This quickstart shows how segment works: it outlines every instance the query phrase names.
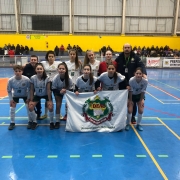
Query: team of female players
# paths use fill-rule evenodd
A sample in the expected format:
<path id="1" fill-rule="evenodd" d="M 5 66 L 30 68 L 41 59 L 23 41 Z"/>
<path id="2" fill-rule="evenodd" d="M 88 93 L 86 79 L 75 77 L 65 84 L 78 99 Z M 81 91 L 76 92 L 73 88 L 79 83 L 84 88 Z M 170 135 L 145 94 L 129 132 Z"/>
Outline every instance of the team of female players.
<path id="1" fill-rule="evenodd" d="M 30 79 L 22 75 L 23 71 L 23 67 L 18 65 L 13 67 L 15 75 L 9 79 L 7 87 L 9 99 L 10 99 L 10 117 L 11 121 L 8 129 L 10 130 L 14 129 L 15 125 L 15 111 L 16 105 L 21 97 L 24 101 L 26 106 L 28 117 L 28 123 L 27 128 L 34 130 L 38 126 L 34 109 L 37 103 L 42 99 L 46 99 L 46 104 L 45 113 L 49 112 L 50 125 L 50 129 L 59 129 L 60 125 L 60 112 L 63 96 L 67 90 L 73 91 L 77 96 L 83 92 L 88 92 L 107 91 L 119 90 L 119 84 L 125 82 L 125 76 L 121 75 L 122 74 L 116 72 L 116 62 L 112 60 L 112 52 L 107 50 L 105 57 L 106 57 L 105 61 L 101 62 L 95 59 L 94 51 L 87 51 L 85 57 L 83 64 L 78 58 L 77 52 L 72 49 L 69 53 L 70 60 L 66 62 L 59 62 L 55 61 L 55 55 L 53 51 L 48 51 L 46 55 L 46 60 L 36 64 L 35 69 L 36 74 L 31 77 Z M 125 130 L 129 131 L 133 107 L 133 102 L 137 102 L 138 108 L 137 129 L 141 131 L 143 130 L 142 126 L 140 125 L 144 108 L 144 102 L 145 96 L 144 96 L 147 86 L 148 80 L 143 78 L 143 73 L 141 68 L 137 68 L 134 73 L 134 77 L 131 78 L 129 82 L 130 87 L 129 90 L 128 103 L 127 122 Z M 55 98 L 56 105 L 55 116 L 55 124 L 54 121 L 54 114 L 52 96 L 52 91 Z"/>

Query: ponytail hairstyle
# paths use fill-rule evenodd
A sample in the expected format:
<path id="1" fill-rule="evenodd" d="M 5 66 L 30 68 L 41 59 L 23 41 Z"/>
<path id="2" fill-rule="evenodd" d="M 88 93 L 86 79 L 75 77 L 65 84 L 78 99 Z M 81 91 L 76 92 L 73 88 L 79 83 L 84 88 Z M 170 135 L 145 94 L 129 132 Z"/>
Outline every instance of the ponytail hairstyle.
<path id="1" fill-rule="evenodd" d="M 47 52 L 45 56 L 46 61 L 48 61 L 48 58 L 49 54 L 53 54 L 55 58 L 55 52 L 51 50 Z"/>
<path id="2" fill-rule="evenodd" d="M 90 60 L 88 56 L 88 53 L 95 53 L 91 50 L 87 50 L 85 56 L 84 61 L 84 65 L 86 65 L 90 63 Z"/>
<path id="3" fill-rule="evenodd" d="M 36 71 L 37 66 L 41 66 L 43 69 L 43 73 L 42 78 L 44 81 L 47 77 L 47 75 L 45 71 L 44 67 L 42 63 L 36 63 L 35 68 Z M 36 72 L 36 74 L 37 74 L 37 73 Z"/>
<path id="4" fill-rule="evenodd" d="M 86 66 L 90 68 L 89 81 L 89 85 L 93 85 L 92 84 L 94 80 L 92 72 L 92 69 L 90 65 L 88 64 L 87 64 L 83 66 L 83 70 Z"/>
<path id="5" fill-rule="evenodd" d="M 113 77 L 114 79 L 114 83 L 118 82 L 117 81 L 117 76 L 118 76 L 116 71 L 115 71 Z M 112 63 L 110 64 L 108 64 L 107 68 L 109 68 L 109 66 L 113 66 L 115 69 L 116 70 L 116 68 L 114 64 Z"/>
<path id="6" fill-rule="evenodd" d="M 69 55 L 71 52 L 75 52 L 76 55 L 75 60 L 75 69 L 81 68 L 79 67 L 81 66 L 79 62 L 77 50 L 73 49 L 70 49 L 69 51 Z"/>
<path id="7" fill-rule="evenodd" d="M 65 62 L 63 62 L 59 64 L 58 67 L 58 69 L 61 65 L 65 67 L 66 70 L 65 75 L 65 87 L 66 89 L 69 88 L 69 79 L 68 68 Z"/>

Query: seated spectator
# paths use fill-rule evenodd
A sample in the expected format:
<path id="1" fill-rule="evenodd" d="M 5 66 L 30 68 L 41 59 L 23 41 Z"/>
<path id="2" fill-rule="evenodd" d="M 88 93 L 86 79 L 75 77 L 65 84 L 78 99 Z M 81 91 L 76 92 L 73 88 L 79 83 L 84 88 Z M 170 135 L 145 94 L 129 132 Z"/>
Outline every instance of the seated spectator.
<path id="1" fill-rule="evenodd" d="M 73 49 L 76 50 L 77 50 L 77 48 L 74 44 Z"/>
<path id="2" fill-rule="evenodd" d="M 101 52 L 103 53 L 103 56 L 105 56 L 106 50 L 106 46 L 104 46 L 101 48 Z"/>
<path id="3" fill-rule="evenodd" d="M 69 50 L 73 48 L 72 47 L 69 43 L 67 47 L 68 48 L 66 48 L 68 52 L 69 55 Z"/>
<path id="4" fill-rule="evenodd" d="M 82 51 L 81 46 L 80 48 L 77 44 L 77 48 L 76 46 L 78 54 L 82 55 Z"/>
<path id="5" fill-rule="evenodd" d="M 29 47 L 27 46 L 26 45 L 24 50 L 26 51 L 24 51 L 26 55 L 29 55 Z"/>
<path id="6" fill-rule="evenodd" d="M 59 56 L 59 49 L 57 45 L 54 49 L 55 55 L 58 56 Z"/>
<path id="7" fill-rule="evenodd" d="M 63 56 L 64 54 L 65 49 L 63 45 L 61 45 L 59 49 L 60 51 L 60 55 Z"/>
<path id="8" fill-rule="evenodd" d="M 11 49 L 13 48 L 9 49 L 8 53 L 9 57 L 12 57 L 10 58 L 14 57 L 15 53 L 14 50 Z"/>

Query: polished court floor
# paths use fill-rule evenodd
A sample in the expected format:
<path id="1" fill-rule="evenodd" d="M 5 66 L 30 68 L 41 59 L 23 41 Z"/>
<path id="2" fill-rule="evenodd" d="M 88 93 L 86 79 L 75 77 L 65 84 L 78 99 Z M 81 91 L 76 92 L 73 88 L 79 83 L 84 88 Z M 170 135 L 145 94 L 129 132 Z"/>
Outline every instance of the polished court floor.
<path id="1" fill-rule="evenodd" d="M 88 133 L 77 133 L 65 132 L 65 123 L 63 120 L 60 130 L 49 130 L 49 120 L 39 121 L 39 126 L 35 131 L 26 129 L 27 120 L 25 107 L 21 100 L 16 109 L 16 128 L 12 131 L 8 131 L 9 117 L 9 100 L 3 93 L 2 85 L 0 85 L 0 169 L 0 180 L 57 180 L 59 179 L 66 180 L 155 180 L 167 179 L 174 180 L 180 180 L 180 79 L 180 70 L 154 69 L 148 69 L 148 74 L 149 84 L 147 89 L 144 114 L 142 122 L 144 131 L 140 132 L 132 125 L 129 132 L 101 133 L 96 132 Z M 0 82 L 13 75 L 12 69 L 4 68 L 0 68 Z M 64 105 L 65 101 L 63 101 L 62 115 L 64 113 Z M 44 107 L 44 101 L 41 106 Z"/>

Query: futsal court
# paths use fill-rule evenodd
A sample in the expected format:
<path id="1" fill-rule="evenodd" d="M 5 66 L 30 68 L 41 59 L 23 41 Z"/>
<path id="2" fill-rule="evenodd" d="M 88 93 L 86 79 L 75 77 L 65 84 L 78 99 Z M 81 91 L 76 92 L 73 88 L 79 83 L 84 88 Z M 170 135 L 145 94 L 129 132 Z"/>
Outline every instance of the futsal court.
<path id="1" fill-rule="evenodd" d="M 89 133 L 74 133 L 65 131 L 65 121 L 62 121 L 60 129 L 49 130 L 49 119 L 38 121 L 39 125 L 36 130 L 30 130 L 26 128 L 27 122 L 26 110 L 22 99 L 16 109 L 16 116 L 15 120 L 16 126 L 14 130 L 9 131 L 8 126 L 10 122 L 9 111 L 9 100 L 7 96 L 6 87 L 7 81 L 9 77 L 13 76 L 13 70 L 10 68 L 1 68 L 0 75 L 0 140 L 0 180 L 56 180 L 60 179 L 65 180 L 127 180 L 131 179 L 136 180 L 159 180 L 163 179 L 180 180 L 180 79 L 180 70 L 160 69 L 147 69 L 149 83 L 147 88 L 144 113 L 142 123 L 144 131 L 138 132 L 133 124 L 129 131 L 106 133 L 93 132 Z M 64 99 L 61 115 L 65 115 L 65 101 Z M 44 103 L 42 100 L 42 111 L 44 114 Z"/>

